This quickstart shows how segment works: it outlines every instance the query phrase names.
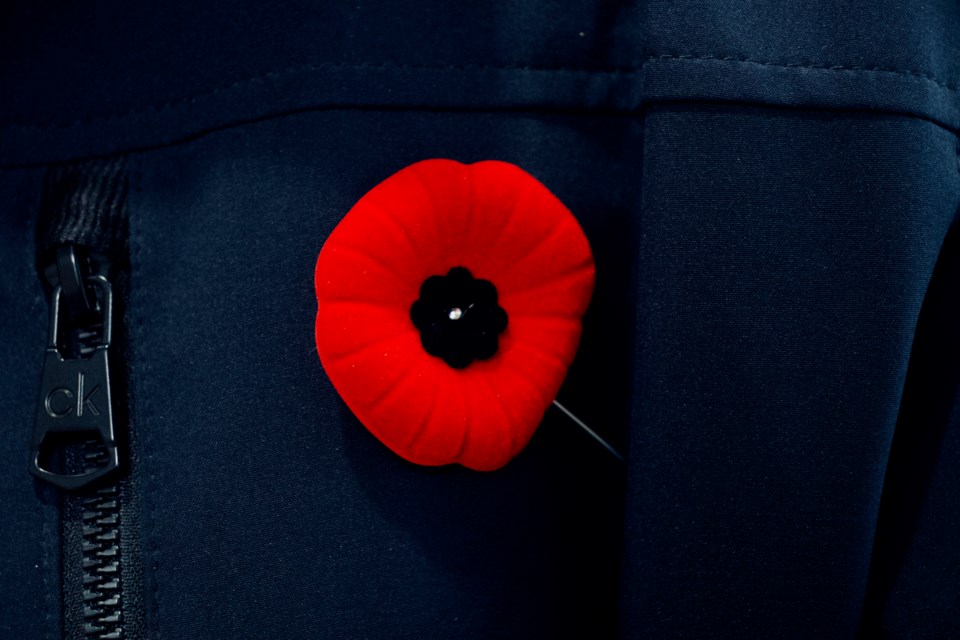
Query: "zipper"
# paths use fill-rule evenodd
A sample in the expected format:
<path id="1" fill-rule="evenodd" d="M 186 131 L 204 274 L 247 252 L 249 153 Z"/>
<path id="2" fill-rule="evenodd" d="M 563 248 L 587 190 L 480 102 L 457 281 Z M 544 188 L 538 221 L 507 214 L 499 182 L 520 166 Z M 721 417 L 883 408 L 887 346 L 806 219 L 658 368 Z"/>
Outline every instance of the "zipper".
<path id="1" fill-rule="evenodd" d="M 34 430 L 30 448 L 30 472 L 38 479 L 56 488 L 60 498 L 63 635 L 64 640 L 136 640 L 143 629 L 138 519 L 138 483 L 134 433 L 129 421 L 125 363 L 129 349 L 123 311 L 129 280 L 127 248 L 127 172 L 123 159 L 108 159 L 50 168 L 45 180 L 37 232 L 38 271 L 49 298 L 49 325 Z"/>
<path id="2" fill-rule="evenodd" d="M 119 468 L 119 454 L 114 431 L 112 391 L 108 357 L 112 339 L 113 311 L 113 290 L 109 280 L 103 275 L 90 275 L 79 264 L 75 245 L 61 245 L 56 252 L 56 274 L 50 300 L 50 316 L 40 395 L 31 450 L 31 472 L 37 477 L 65 491 L 84 489 Z M 82 461 L 74 458 L 71 453 L 75 444 L 86 450 Z"/>

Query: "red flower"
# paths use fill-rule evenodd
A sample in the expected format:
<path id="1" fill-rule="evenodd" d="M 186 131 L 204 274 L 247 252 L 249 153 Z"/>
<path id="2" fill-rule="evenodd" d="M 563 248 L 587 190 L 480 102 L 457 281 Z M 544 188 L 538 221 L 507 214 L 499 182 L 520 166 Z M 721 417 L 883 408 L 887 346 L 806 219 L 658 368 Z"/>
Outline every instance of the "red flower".
<path id="1" fill-rule="evenodd" d="M 492 160 L 468 165 L 449 160 L 420 161 L 398 172 L 364 195 L 331 233 L 319 255 L 314 278 L 317 296 L 316 341 L 321 363 L 334 386 L 357 417 L 382 442 L 405 459 L 423 465 L 461 464 L 476 470 L 500 469 L 526 445 L 554 398 L 575 355 L 581 331 L 581 318 L 593 293 L 594 265 L 588 242 L 570 211 L 536 179 L 515 165 Z"/>

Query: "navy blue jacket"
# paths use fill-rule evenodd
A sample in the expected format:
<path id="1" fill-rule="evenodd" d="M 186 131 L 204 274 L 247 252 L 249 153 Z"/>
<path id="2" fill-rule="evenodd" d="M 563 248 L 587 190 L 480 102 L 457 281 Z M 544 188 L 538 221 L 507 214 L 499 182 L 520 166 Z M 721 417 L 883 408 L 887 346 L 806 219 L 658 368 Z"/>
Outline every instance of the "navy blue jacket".
<path id="1" fill-rule="evenodd" d="M 198 640 L 212 638 L 960 638 L 960 307 L 960 240 L 954 227 L 960 196 L 956 131 L 960 124 L 960 6 L 953 2 L 616 1 L 407 2 L 361 1 L 315 3 L 83 2 L 55 8 L 21 1 L 0 8 L 0 637 L 13 640 L 107 637 Z M 360 427 L 319 366 L 314 341 L 313 267 L 324 240 L 354 202 L 374 185 L 412 162 L 433 157 L 515 162 L 548 186 L 577 216 L 596 255 L 597 283 L 578 357 L 558 398 L 626 454 L 621 466 L 560 413 L 550 411 L 527 449 L 500 472 L 421 468 L 401 460 Z M 66 492 L 28 474 L 47 334 L 52 244 L 69 241 L 55 178 L 80 166 L 121 178 L 104 197 L 124 213 L 107 238 L 75 237 L 81 251 L 109 254 L 117 306 L 112 374 L 123 470 L 96 491 Z"/>

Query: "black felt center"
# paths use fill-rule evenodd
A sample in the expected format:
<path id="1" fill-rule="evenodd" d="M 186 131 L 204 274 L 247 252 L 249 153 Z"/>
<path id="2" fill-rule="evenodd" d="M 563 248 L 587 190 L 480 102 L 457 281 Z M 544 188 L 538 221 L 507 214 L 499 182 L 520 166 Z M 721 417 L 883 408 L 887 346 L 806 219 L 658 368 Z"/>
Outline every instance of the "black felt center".
<path id="1" fill-rule="evenodd" d="M 410 312 L 412 321 L 420 332 L 422 346 L 429 354 L 441 358 L 450 366 L 458 369 L 465 368 L 475 360 L 484 360 L 493 356 L 498 350 L 498 336 L 506 329 L 508 320 L 506 312 L 498 304 L 498 292 L 490 281 L 475 278 L 465 267 L 454 267 L 444 276 L 432 276 L 426 279 L 421 286 L 419 299 L 413 303 Z"/>

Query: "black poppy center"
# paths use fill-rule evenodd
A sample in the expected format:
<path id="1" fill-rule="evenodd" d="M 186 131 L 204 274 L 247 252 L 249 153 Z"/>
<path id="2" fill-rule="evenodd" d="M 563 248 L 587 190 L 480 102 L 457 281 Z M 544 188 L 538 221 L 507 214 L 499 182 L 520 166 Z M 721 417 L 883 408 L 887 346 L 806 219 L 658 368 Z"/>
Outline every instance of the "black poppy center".
<path id="1" fill-rule="evenodd" d="M 414 302 L 410 311 L 411 318 L 420 333 L 422 346 L 429 354 L 441 358 L 450 366 L 458 369 L 465 368 L 475 360 L 484 360 L 493 356 L 498 350 L 498 337 L 507 327 L 507 314 L 498 304 L 498 292 L 490 281 L 474 278 L 470 271 L 463 267 L 454 267 L 444 276 L 437 275 L 427 278 L 421 286 L 419 299 Z"/>

